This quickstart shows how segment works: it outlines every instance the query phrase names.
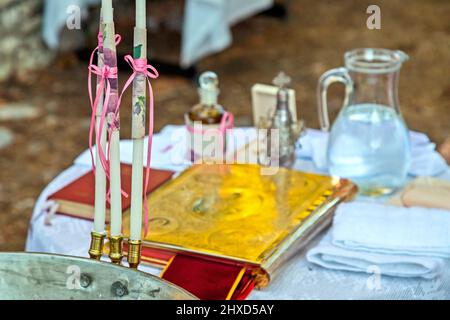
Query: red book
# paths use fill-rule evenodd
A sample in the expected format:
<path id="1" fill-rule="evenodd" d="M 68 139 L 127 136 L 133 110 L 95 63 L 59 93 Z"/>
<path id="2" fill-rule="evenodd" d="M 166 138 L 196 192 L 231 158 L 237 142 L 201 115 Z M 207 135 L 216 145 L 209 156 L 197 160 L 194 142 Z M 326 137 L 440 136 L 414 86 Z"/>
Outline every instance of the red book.
<path id="1" fill-rule="evenodd" d="M 163 271 L 160 277 L 183 288 L 202 300 L 244 300 L 250 293 L 254 286 L 254 277 L 250 269 L 238 264 L 224 263 L 201 258 L 200 256 L 188 255 L 180 253 L 174 256 Z"/>
<path id="2" fill-rule="evenodd" d="M 151 265 L 164 266 L 164 270 L 160 275 L 160 277 L 187 290 L 200 299 L 207 300 L 245 300 L 255 287 L 255 276 L 252 268 L 248 265 L 235 263 L 222 259 L 213 259 L 195 254 L 186 254 L 167 251 L 156 250 L 149 247 L 143 246 L 141 258 L 143 262 Z M 128 249 L 128 245 L 126 241 L 123 245 L 124 254 L 127 255 Z"/>
<path id="3" fill-rule="evenodd" d="M 71 216 L 92 220 L 94 219 L 95 185 L 95 177 L 92 170 L 76 180 L 49 196 L 48 198 L 57 202 L 59 206 L 58 213 Z M 127 198 L 122 195 L 122 207 L 123 211 L 128 209 L 131 204 L 131 179 L 132 169 L 131 165 L 125 164 L 121 164 L 121 177 L 122 189 L 128 194 Z M 168 180 L 170 180 L 175 172 L 166 170 L 151 169 L 148 190 L 150 192 L 158 187 Z M 106 218 L 109 222 L 109 204 L 107 201 L 107 211 Z"/>

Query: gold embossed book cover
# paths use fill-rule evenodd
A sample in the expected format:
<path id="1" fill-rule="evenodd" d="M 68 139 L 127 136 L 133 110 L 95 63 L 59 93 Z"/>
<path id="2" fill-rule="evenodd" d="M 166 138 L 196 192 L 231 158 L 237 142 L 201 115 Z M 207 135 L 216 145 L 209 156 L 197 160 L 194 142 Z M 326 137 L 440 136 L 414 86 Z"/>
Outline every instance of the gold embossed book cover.
<path id="1" fill-rule="evenodd" d="M 155 254 L 154 262 L 161 263 L 165 253 L 185 252 L 242 264 L 259 271 L 263 275 L 259 280 L 259 286 L 263 286 L 283 262 L 330 222 L 332 213 L 337 204 L 356 194 L 356 188 L 350 181 L 314 174 L 281 168 L 274 175 L 264 175 L 263 167 L 251 164 L 233 164 L 231 165 L 194 165 L 149 195 L 149 231 L 144 240 L 144 246 L 152 252 L 159 252 L 163 255 Z M 123 219 L 124 225 L 123 230 L 129 230 L 129 214 L 125 214 Z M 152 261 L 149 257 L 143 260 Z"/>

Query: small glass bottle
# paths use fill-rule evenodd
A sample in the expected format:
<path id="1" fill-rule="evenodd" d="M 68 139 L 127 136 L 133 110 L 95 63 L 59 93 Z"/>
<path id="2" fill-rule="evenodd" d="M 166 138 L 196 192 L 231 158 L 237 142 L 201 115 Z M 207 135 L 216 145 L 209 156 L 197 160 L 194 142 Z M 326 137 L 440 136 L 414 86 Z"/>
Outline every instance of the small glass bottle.
<path id="1" fill-rule="evenodd" d="M 192 122 L 199 121 L 203 124 L 207 125 L 220 124 L 222 117 L 224 113 L 224 108 L 218 103 L 219 87 L 219 83 L 218 76 L 214 72 L 209 71 L 202 73 L 199 79 L 199 86 L 198 93 L 199 91 L 200 102 L 191 108 L 187 115 Z"/>
<path id="2" fill-rule="evenodd" d="M 189 145 L 188 150 L 188 157 L 191 162 L 196 162 L 200 159 L 205 160 L 223 161 L 225 157 L 226 143 L 226 133 L 221 131 L 220 127 L 224 127 L 221 121 L 225 120 L 224 116 L 226 112 L 222 106 L 218 103 L 219 87 L 219 82 L 218 77 L 214 72 L 208 71 L 201 74 L 199 78 L 199 89 L 198 89 L 200 101 L 195 105 L 186 113 L 185 118 L 186 125 L 188 132 Z M 214 134 L 214 139 L 211 139 L 211 134 Z M 218 145 L 221 150 L 216 150 Z"/>

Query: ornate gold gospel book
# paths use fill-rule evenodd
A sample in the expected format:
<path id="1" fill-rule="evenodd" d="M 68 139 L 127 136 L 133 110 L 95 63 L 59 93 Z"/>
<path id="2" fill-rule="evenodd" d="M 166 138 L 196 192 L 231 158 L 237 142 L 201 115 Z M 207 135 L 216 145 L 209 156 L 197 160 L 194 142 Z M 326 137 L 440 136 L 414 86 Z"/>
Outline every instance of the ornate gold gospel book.
<path id="1" fill-rule="evenodd" d="M 209 259 L 218 259 L 225 262 L 242 264 L 253 270 L 257 276 L 257 286 L 264 287 L 281 265 L 327 225 L 337 204 L 353 196 L 357 190 L 356 186 L 348 180 L 280 168 L 275 175 L 262 175 L 262 166 L 250 164 L 234 164 L 230 165 L 194 165 L 149 195 L 149 231 L 144 240 L 144 246 L 152 252 L 176 253 L 180 252 L 198 254 Z M 125 214 L 123 220 L 123 230 L 129 230 L 129 214 Z M 142 260 L 161 264 L 161 260 L 156 253 L 153 261 L 148 255 Z"/>

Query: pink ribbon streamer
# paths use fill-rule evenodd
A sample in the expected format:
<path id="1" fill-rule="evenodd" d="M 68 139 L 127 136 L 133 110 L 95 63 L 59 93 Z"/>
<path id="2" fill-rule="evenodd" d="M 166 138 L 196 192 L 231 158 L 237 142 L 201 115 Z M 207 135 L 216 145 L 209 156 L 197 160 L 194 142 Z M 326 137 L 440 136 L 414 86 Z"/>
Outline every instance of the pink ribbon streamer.
<path id="1" fill-rule="evenodd" d="M 111 67 L 107 65 L 102 66 L 101 68 L 93 63 L 94 58 L 96 51 L 101 52 L 103 48 L 103 38 L 101 33 L 98 34 L 98 45 L 91 54 L 88 68 L 89 72 L 88 77 L 88 91 L 92 112 L 89 133 L 89 147 L 94 174 L 96 169 L 93 152 L 93 137 L 95 131 L 95 135 L 100 162 L 105 172 L 106 177 L 110 180 L 110 167 L 109 162 L 101 147 L 99 147 L 103 132 L 103 128 L 106 118 L 107 107 L 103 107 L 100 120 L 99 127 L 95 129 L 96 112 L 100 98 L 104 91 L 105 95 L 103 106 L 108 106 L 111 90 L 110 79 L 117 79 L 117 75 L 118 71 L 117 67 Z M 97 76 L 97 88 L 94 100 L 92 92 L 92 76 L 93 74 Z M 117 46 L 120 43 L 121 39 L 120 35 L 115 35 L 115 42 Z M 114 112 L 114 116 L 117 117 L 120 106 L 120 101 L 119 101 Z M 112 126 L 109 130 L 109 139 L 114 128 L 113 129 Z M 129 197 L 127 193 L 122 190 L 121 191 L 125 197 Z M 107 199 L 109 202 L 109 197 L 110 191 L 108 191 Z M 109 144 L 107 154 L 109 154 Z"/>
<path id="2" fill-rule="evenodd" d="M 147 150 L 147 158 L 145 178 L 144 191 L 144 236 L 146 236 L 148 232 L 148 219 L 149 215 L 148 206 L 148 185 L 150 177 L 151 151 L 153 138 L 154 122 L 154 100 L 153 91 L 150 79 L 157 79 L 159 76 L 158 70 L 148 63 L 146 58 L 135 59 L 130 55 L 125 56 L 125 61 L 129 64 L 133 71 L 132 74 L 126 82 L 119 98 L 119 104 L 125 91 L 131 84 L 138 74 L 143 74 L 146 78 L 148 86 L 149 94 L 149 128 Z"/>
<path id="3" fill-rule="evenodd" d="M 202 129 L 198 130 L 187 124 L 186 125 L 187 130 L 192 134 L 205 134 L 206 131 L 211 130 L 217 130 L 220 136 L 220 146 L 222 151 L 224 148 L 224 141 L 227 129 L 232 129 L 234 126 L 234 117 L 232 113 L 228 112 L 224 112 L 218 129 Z"/>

